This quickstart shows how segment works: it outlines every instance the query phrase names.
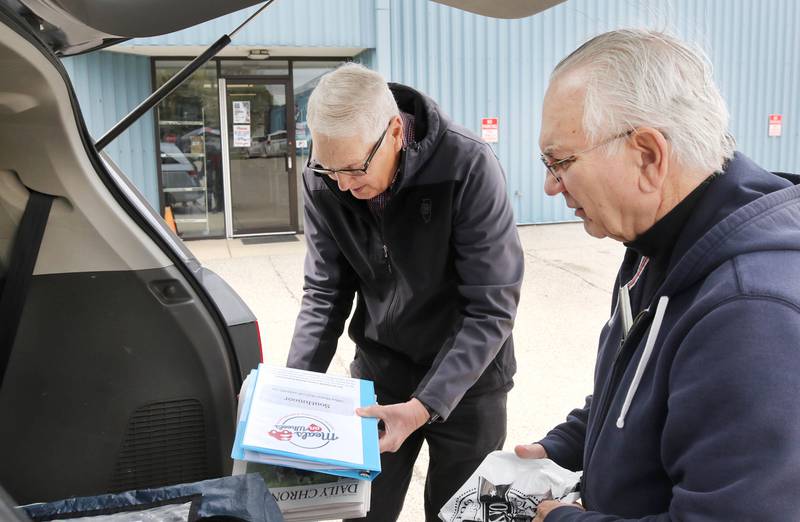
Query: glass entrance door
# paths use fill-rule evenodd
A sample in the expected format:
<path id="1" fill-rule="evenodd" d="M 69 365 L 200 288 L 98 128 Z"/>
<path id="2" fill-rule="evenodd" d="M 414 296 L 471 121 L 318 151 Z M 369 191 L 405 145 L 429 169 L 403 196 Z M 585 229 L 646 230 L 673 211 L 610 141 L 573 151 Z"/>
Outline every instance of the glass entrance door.
<path id="1" fill-rule="evenodd" d="M 293 161 L 294 155 L 294 129 L 293 112 L 287 110 L 291 95 L 286 82 L 255 80 L 228 80 L 225 86 L 227 117 L 231 235 L 238 236 L 293 232 L 297 230 L 296 186 Z"/>

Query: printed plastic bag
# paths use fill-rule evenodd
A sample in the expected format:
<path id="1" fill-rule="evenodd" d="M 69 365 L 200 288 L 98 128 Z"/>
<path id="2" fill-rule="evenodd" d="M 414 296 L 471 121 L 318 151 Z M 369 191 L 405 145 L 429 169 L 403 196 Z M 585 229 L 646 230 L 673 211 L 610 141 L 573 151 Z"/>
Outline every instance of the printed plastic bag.
<path id="1" fill-rule="evenodd" d="M 438 517 L 445 522 L 530 522 L 535 516 L 537 507 L 542 501 L 551 499 L 574 503 L 579 497 L 580 474 L 562 468 L 549 459 L 522 459 L 511 453 L 497 451 L 488 455 L 468 480 L 442 508 Z"/>

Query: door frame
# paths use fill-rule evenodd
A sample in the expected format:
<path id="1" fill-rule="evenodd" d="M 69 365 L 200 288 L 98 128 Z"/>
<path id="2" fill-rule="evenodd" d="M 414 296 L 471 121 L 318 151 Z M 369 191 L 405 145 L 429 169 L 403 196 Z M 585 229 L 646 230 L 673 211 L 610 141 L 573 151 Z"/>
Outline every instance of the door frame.
<path id="1" fill-rule="evenodd" d="M 219 89 L 220 117 L 222 156 L 223 188 L 225 207 L 225 233 L 227 238 L 236 238 L 296 234 L 299 227 L 297 184 L 297 172 L 295 142 L 295 117 L 293 87 L 291 78 L 256 77 L 242 77 L 230 78 L 220 77 L 218 81 Z M 245 84 L 282 85 L 285 90 L 286 100 L 287 168 L 289 188 L 288 192 L 289 202 L 289 229 L 284 231 L 243 234 L 233 234 L 233 211 L 232 202 L 229 139 L 228 135 L 227 88 L 228 84 Z"/>

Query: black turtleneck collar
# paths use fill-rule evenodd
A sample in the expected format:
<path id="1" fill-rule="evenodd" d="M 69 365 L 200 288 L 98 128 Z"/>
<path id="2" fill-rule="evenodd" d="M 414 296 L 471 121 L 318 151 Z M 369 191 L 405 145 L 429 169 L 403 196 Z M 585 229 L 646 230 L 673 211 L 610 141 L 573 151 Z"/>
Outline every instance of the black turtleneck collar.
<path id="1" fill-rule="evenodd" d="M 622 282 L 635 281 L 634 274 L 646 267 L 642 279 L 636 287 L 630 294 L 632 310 L 636 313 L 649 304 L 657 290 L 666 278 L 674 248 L 679 236 L 706 190 L 716 176 L 710 176 L 649 229 L 633 241 L 624 243 L 628 247 L 620 276 Z M 642 260 L 643 256 L 649 258 L 646 263 Z"/>
<path id="2" fill-rule="evenodd" d="M 649 229 L 634 240 L 623 244 L 634 250 L 639 254 L 654 259 L 661 259 L 667 261 L 679 235 L 697 203 L 715 177 L 715 174 L 707 178 L 675 207 L 658 221 Z"/>

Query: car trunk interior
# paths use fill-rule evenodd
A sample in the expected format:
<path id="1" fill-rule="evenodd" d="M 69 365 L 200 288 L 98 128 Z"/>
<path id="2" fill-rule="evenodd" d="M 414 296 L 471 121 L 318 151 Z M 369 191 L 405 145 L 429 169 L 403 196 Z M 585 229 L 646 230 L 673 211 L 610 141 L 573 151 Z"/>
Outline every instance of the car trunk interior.
<path id="1" fill-rule="evenodd" d="M 85 128 L 72 104 L 73 97 L 65 72 L 51 54 L 0 9 L 0 280 L 10 280 L 9 263 L 16 236 L 31 190 L 55 196 L 0 393 L 0 483 L 19 503 L 24 503 L 192 481 L 229 473 L 238 371 L 219 323 L 195 284 L 158 243 L 101 176 L 99 158 L 87 151 Z"/>

